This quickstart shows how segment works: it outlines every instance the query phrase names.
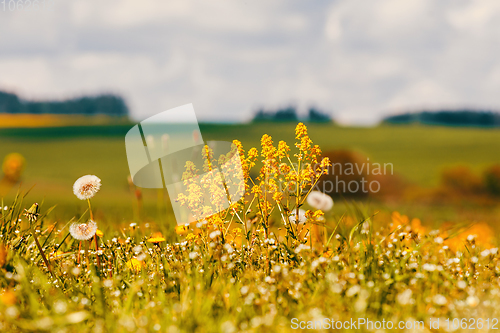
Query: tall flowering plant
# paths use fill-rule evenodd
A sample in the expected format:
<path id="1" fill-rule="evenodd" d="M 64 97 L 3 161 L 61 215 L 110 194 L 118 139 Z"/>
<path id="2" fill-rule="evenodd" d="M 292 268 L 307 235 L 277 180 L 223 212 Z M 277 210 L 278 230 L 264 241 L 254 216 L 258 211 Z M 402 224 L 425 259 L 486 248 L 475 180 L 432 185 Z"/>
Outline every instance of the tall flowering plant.
<path id="1" fill-rule="evenodd" d="M 78 199 L 87 201 L 89 207 L 90 219 L 85 223 L 74 222 L 70 227 L 69 230 L 73 238 L 80 241 L 79 246 L 78 259 L 80 255 L 81 243 L 83 241 L 91 240 L 94 237 L 98 267 L 100 267 L 99 251 L 98 242 L 96 234 L 97 230 L 97 225 L 94 218 L 90 201 L 100 189 L 101 185 L 101 181 L 97 176 L 91 175 L 85 175 L 76 180 L 73 187 L 73 192 Z"/>
<path id="2" fill-rule="evenodd" d="M 244 194 L 239 202 L 230 202 L 230 207 L 203 220 L 197 220 L 197 232 L 188 239 L 201 239 L 206 243 L 209 237 L 219 236 L 223 238 L 228 235 L 233 222 L 242 224 L 245 230 L 246 239 L 250 241 L 251 222 L 257 226 L 256 231 L 261 231 L 268 239 L 270 232 L 271 216 L 279 216 L 286 230 L 288 238 L 299 240 L 297 227 L 300 222 L 312 221 L 319 218 L 324 214 L 321 210 L 302 212 L 301 207 L 322 175 L 327 173 L 328 168 L 331 164 L 328 158 L 321 158 L 321 150 L 318 145 L 314 145 L 307 132 L 307 128 L 303 123 L 299 123 L 295 130 L 296 145 L 292 150 L 285 141 L 280 141 L 275 147 L 272 137 L 266 134 L 262 136 L 260 153 L 255 147 L 245 152 L 240 141 L 234 139 L 233 143 L 239 153 L 243 179 L 238 188 Z M 210 148 L 206 145 L 205 152 L 209 157 L 204 167 L 205 176 L 196 176 L 197 171 L 191 162 L 186 163 L 185 173 L 183 178 L 187 191 L 176 198 L 180 204 L 189 207 L 195 216 L 199 214 L 206 214 L 227 195 L 219 190 L 223 181 L 228 182 L 227 187 L 238 184 L 237 180 L 221 179 L 211 176 L 211 161 L 222 167 L 231 168 L 231 163 L 225 163 L 230 157 L 222 155 L 218 158 L 212 155 Z M 241 228 L 235 228 L 231 239 L 240 238 Z M 252 169 L 256 167 L 260 162 L 260 169 L 255 177 L 250 176 Z M 225 171 L 225 176 L 232 173 Z M 199 177 L 212 177 L 205 179 Z M 220 232 L 214 234 L 213 230 Z"/>
<path id="3" fill-rule="evenodd" d="M 303 123 L 299 123 L 295 130 L 295 145 L 296 151 L 292 156 L 290 147 L 283 141 L 279 141 L 278 146 L 274 146 L 271 136 L 265 134 L 261 140 L 261 156 L 262 167 L 255 181 L 249 177 L 253 185 L 252 192 L 257 197 L 258 209 L 257 214 L 264 229 L 268 233 L 270 216 L 277 207 L 288 235 L 295 239 L 297 238 L 296 224 L 301 222 L 300 208 L 304 203 L 307 197 L 322 175 L 327 173 L 328 168 L 331 164 L 328 158 L 321 159 L 321 150 L 318 145 L 314 145 L 307 132 L 307 128 Z M 321 210 L 314 212 L 306 212 L 306 219 L 314 219 L 324 214 Z"/>

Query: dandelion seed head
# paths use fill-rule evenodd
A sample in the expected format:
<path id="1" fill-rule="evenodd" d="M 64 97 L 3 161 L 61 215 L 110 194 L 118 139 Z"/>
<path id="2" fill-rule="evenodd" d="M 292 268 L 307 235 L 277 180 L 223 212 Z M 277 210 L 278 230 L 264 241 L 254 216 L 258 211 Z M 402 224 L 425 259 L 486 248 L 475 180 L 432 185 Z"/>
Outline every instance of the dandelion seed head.
<path id="1" fill-rule="evenodd" d="M 86 200 L 91 198 L 99 191 L 101 184 L 101 180 L 97 176 L 91 175 L 85 175 L 76 180 L 73 187 L 73 191 L 76 196 L 81 200 Z"/>
<path id="2" fill-rule="evenodd" d="M 56 313 L 60 314 L 65 313 L 67 309 L 67 305 L 66 302 L 62 301 L 63 300 L 59 300 L 54 303 L 54 309 Z"/>
<path id="3" fill-rule="evenodd" d="M 304 209 L 299 209 L 299 215 L 298 222 L 295 214 L 295 213 L 290 215 L 289 218 L 292 223 L 295 223 L 306 222 L 307 219 L 306 215 L 306 211 L 302 210 Z"/>
<path id="4" fill-rule="evenodd" d="M 434 304 L 442 306 L 448 303 L 446 297 L 440 294 L 436 294 L 433 298 L 433 300 Z"/>
<path id="5" fill-rule="evenodd" d="M 87 240 L 93 237 L 96 233 L 97 229 L 97 224 L 92 220 L 90 220 L 86 223 L 74 223 L 70 226 L 69 231 L 72 237 L 76 239 L 81 241 L 83 240 Z"/>
<path id="6" fill-rule="evenodd" d="M 307 197 L 307 203 L 314 208 L 320 210 L 324 212 L 331 210 L 334 204 L 332 198 L 328 195 L 319 191 L 312 191 Z"/>
<path id="7" fill-rule="evenodd" d="M 221 232 L 218 230 L 211 232 L 209 236 L 212 239 L 216 238 L 217 236 L 221 235 Z"/>
<path id="8" fill-rule="evenodd" d="M 441 237 L 436 237 L 434 240 L 434 242 L 438 244 L 442 244 L 443 242 L 443 238 Z"/>
<path id="9" fill-rule="evenodd" d="M 481 255 L 482 257 L 486 257 L 486 256 L 490 255 L 490 251 L 491 250 L 487 249 L 483 251 L 482 250 Z"/>
<path id="10" fill-rule="evenodd" d="M 349 297 L 351 297 L 358 293 L 361 289 L 362 288 L 358 285 L 355 285 L 351 287 L 346 291 L 346 296 Z"/>
<path id="11" fill-rule="evenodd" d="M 396 298 L 398 302 L 402 305 L 406 305 L 410 303 L 412 295 L 412 290 L 410 289 L 406 289 L 406 290 L 399 294 L 398 294 Z"/>
<path id="12" fill-rule="evenodd" d="M 9 306 L 5 311 L 5 315 L 10 318 L 14 318 L 18 316 L 19 314 L 19 310 L 14 306 Z"/>
<path id="13" fill-rule="evenodd" d="M 422 267 L 424 270 L 432 272 L 436 270 L 437 269 L 436 265 L 432 264 L 425 263 Z"/>
<path id="14" fill-rule="evenodd" d="M 247 286 L 243 286 L 240 290 L 240 291 L 242 295 L 246 295 L 248 293 L 249 289 L 249 287 Z"/>

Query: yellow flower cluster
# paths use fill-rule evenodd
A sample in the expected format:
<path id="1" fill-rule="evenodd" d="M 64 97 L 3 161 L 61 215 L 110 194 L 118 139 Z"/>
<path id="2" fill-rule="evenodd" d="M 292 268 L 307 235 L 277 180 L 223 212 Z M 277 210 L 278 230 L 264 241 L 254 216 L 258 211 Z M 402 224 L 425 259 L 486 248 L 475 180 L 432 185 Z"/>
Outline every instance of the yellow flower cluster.
<path id="1" fill-rule="evenodd" d="M 290 155 L 290 147 L 283 141 L 279 142 L 277 148 L 273 145 L 272 138 L 268 135 L 262 136 L 261 147 L 262 167 L 251 192 L 258 197 L 258 214 L 266 231 L 269 226 L 269 218 L 277 207 L 288 232 L 294 238 L 296 233 L 292 224 L 289 219 L 289 212 L 294 211 L 298 217 L 298 209 L 303 203 L 308 194 L 316 184 L 320 177 L 327 172 L 327 167 L 331 165 L 329 158 L 324 158 L 318 163 L 322 153 L 318 145 L 314 145 L 307 132 L 307 128 L 302 122 L 296 126 L 295 132 L 297 141 L 295 145 L 298 151 L 293 155 L 297 162 L 293 162 Z"/>
<path id="2" fill-rule="evenodd" d="M 276 147 L 271 136 L 264 133 L 261 139 L 261 149 L 251 148 L 246 153 L 240 141 L 234 139 L 231 152 L 216 157 L 210 147 L 206 146 L 202 153 L 206 157 L 203 167 L 203 175 L 198 175 L 199 171 L 192 162 L 187 162 L 183 176 L 186 193 L 181 193 L 177 199 L 180 204 L 188 207 L 195 217 L 200 216 L 197 222 L 205 221 L 207 225 L 196 237 L 188 235 L 188 240 L 194 241 L 200 238 L 206 243 L 211 232 L 218 229 L 227 241 L 241 239 L 242 235 L 229 232 L 233 223 L 241 224 L 245 228 L 243 237 L 248 237 L 250 228 L 254 225 L 268 237 L 271 220 L 277 217 L 285 227 L 287 235 L 292 239 L 298 239 L 297 221 L 291 221 L 290 215 L 299 216 L 299 207 L 304 203 L 307 196 L 331 164 L 328 158 L 321 158 L 321 149 L 313 143 L 307 132 L 307 127 L 301 122 L 295 128 L 295 153 L 285 141 L 279 141 Z M 221 209 L 223 201 L 228 198 L 228 193 L 221 189 L 236 190 L 244 196 L 237 202 L 230 202 L 230 208 Z M 316 211 L 307 214 L 307 219 L 316 221 L 320 219 L 324 212 Z M 251 170 L 259 163 L 260 169 L 256 177 L 251 177 Z M 211 172 L 216 167 L 220 168 L 222 173 Z M 235 155 L 240 157 L 235 160 Z"/>

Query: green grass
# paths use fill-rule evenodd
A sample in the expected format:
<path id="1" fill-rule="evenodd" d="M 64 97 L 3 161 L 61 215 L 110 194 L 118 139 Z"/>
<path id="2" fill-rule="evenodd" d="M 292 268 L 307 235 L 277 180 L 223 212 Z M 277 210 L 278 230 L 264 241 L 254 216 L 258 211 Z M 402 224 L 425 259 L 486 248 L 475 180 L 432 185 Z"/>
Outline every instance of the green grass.
<path id="1" fill-rule="evenodd" d="M 462 128 L 419 126 L 381 126 L 370 128 L 342 127 L 327 125 L 308 125 L 309 133 L 314 143 L 318 145 L 324 150 L 343 148 L 358 151 L 369 157 L 371 162 L 386 163 L 393 163 L 395 172 L 422 186 L 433 186 L 438 184 L 441 167 L 461 164 L 467 164 L 478 173 L 486 166 L 500 162 L 500 156 L 495 153 L 500 150 L 500 130 L 496 129 Z M 293 142 L 293 125 L 281 124 L 260 124 L 256 125 L 206 125 L 201 128 L 205 139 L 226 140 L 232 138 L 239 138 L 246 147 L 258 145 L 260 136 L 265 133 L 271 135 L 275 141 L 282 140 Z"/>
<path id="2" fill-rule="evenodd" d="M 101 196 L 96 202 L 96 207 L 108 210 L 125 210 L 127 218 L 133 218 L 130 204 L 134 199 L 128 188 L 127 177 L 129 173 L 124 142 L 124 136 L 129 127 L 122 126 L 78 127 L 68 128 L 6 129 L 0 130 L 0 158 L 11 152 L 18 152 L 26 157 L 27 163 L 22 185 L 25 189 L 35 185 L 30 196 L 32 200 L 41 201 L 45 198 L 47 204 L 57 204 L 61 207 L 57 211 L 78 207 L 80 203 L 76 201 L 72 193 L 72 184 L 80 176 L 86 174 L 94 174 L 102 178 L 103 184 Z M 442 167 L 464 164 L 469 166 L 479 174 L 486 166 L 500 162 L 500 155 L 496 154 L 500 149 L 500 130 L 490 129 L 413 126 L 382 126 L 370 128 L 341 127 L 329 125 L 308 125 L 309 133 L 315 144 L 319 144 L 323 151 L 341 148 L 359 151 L 370 158 L 370 162 L 393 163 L 395 173 L 420 186 L 429 187 L 438 185 Z M 232 125 L 204 124 L 200 126 L 204 140 L 227 140 L 239 139 L 247 150 L 251 147 L 260 145 L 260 137 L 266 133 L 272 136 L 275 142 L 282 140 L 294 142 L 294 124 L 254 124 Z M 156 203 L 156 191 L 144 190 L 146 209 L 154 210 Z"/>
<path id="3" fill-rule="evenodd" d="M 169 234 L 166 241 L 153 245 L 147 238 L 160 226 L 141 223 L 132 228 L 107 228 L 99 242 L 100 266 L 93 242 L 83 241 L 82 249 L 91 248 L 79 253 L 80 242 L 67 235 L 67 228 L 50 232 L 47 227 L 53 224 L 53 216 L 42 209 L 38 221 L 29 226 L 26 217 L 18 218 L 23 206 L 19 202 L 9 205 L 9 210 L 0 212 L 0 331 L 5 332 L 258 332 L 297 332 L 297 325 L 308 326 L 320 321 L 324 328 L 338 321 L 356 321 L 360 318 L 392 324 L 397 329 L 400 322 L 421 323 L 420 331 L 427 332 L 431 321 L 440 317 L 440 332 L 456 318 L 455 325 L 465 324 L 470 328 L 498 328 L 500 256 L 497 249 L 487 250 L 492 234 L 487 228 L 474 239 L 468 239 L 470 232 L 460 231 L 457 243 L 449 231 L 430 232 L 408 221 L 388 216 L 376 221 L 361 213 L 350 215 L 350 223 L 345 219 L 337 220 L 329 213 L 325 214 L 327 248 L 318 244 L 314 247 L 304 241 L 282 235 L 277 228 L 271 228 L 268 238 L 253 225 L 240 245 L 220 236 L 213 236 L 214 226 L 200 225 L 198 239 Z M 343 332 L 374 332 L 366 323 L 362 326 L 346 327 Z M 46 266 L 34 241 L 37 236 L 43 252 L 48 258 Z"/>
<path id="4" fill-rule="evenodd" d="M 498 327 L 500 260 L 494 228 L 485 223 L 457 223 L 438 229 L 432 222 L 450 216 L 463 214 L 466 206 L 435 207 L 418 216 L 422 222 L 412 219 L 419 207 L 411 204 L 364 202 L 338 203 L 321 218 L 311 214 L 303 223 L 293 223 L 290 213 L 302 208 L 313 209 L 302 196 L 296 199 L 284 189 L 286 200 L 270 201 L 270 196 L 250 193 L 232 209 L 197 223 L 191 223 L 184 232 L 175 233 L 172 213 L 162 204 L 160 212 L 156 211 L 157 190 L 144 191 L 146 216 L 134 216 L 135 200 L 126 179 L 128 172 L 123 137 L 104 129 L 98 136 L 77 134 L 78 130 L 62 132 L 40 130 L 37 134 L 17 132 L 2 136 L 1 155 L 15 151 L 24 155 L 28 161 L 23 188 L 36 184 L 31 193 L 2 202 L 0 213 L 0 332 L 296 332 L 296 325 L 311 326 L 325 319 L 344 322 L 362 318 L 399 325 L 401 321 L 420 322 L 429 329 L 430 321 L 440 317 L 440 331 L 447 327 L 446 319 L 471 328 Z M 309 126 L 309 134 L 325 150 L 336 148 L 356 149 L 383 163 L 393 163 L 397 172 L 417 183 L 430 186 L 436 183 L 416 166 L 438 175 L 443 165 L 466 163 L 477 169 L 494 162 L 497 131 L 410 127 L 348 128 Z M 292 125 L 233 126 L 205 125 L 201 127 L 205 139 L 225 140 L 240 139 L 247 148 L 257 145 L 262 134 L 267 133 L 290 144 L 294 141 Z M 104 185 L 92 200 L 93 215 L 87 211 L 86 202 L 78 200 L 72 193 L 73 182 L 83 174 L 97 174 Z M 92 216 L 104 234 L 91 238 L 96 229 L 80 228 L 79 234 L 87 234 L 88 241 L 80 241 L 69 235 L 69 219 L 74 216 L 82 223 Z M 474 207 L 466 211 L 469 222 L 481 219 L 485 211 L 474 211 Z M 349 327 L 343 331 L 372 333 L 375 329 Z M 196 199 L 201 189 L 193 187 L 187 195 Z M 154 243 L 149 237 L 160 230 L 165 238 L 156 235 Z M 269 177 L 263 177 L 260 184 L 270 186 Z M 44 202 L 38 214 L 34 201 Z M 396 208 L 409 217 L 390 212 Z M 308 187 L 313 179 L 302 177 Z M 48 207 L 56 203 L 60 206 L 52 210 Z M 270 207 L 267 215 L 261 207 Z M 272 174 L 278 166 L 271 164 Z M 23 214 L 31 205 L 30 214 Z"/>

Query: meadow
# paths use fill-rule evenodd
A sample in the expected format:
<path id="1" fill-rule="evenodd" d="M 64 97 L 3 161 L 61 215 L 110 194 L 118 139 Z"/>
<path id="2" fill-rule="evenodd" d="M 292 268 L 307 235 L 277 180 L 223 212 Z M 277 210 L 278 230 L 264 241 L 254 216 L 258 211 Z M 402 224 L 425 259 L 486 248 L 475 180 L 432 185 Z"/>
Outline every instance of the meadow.
<path id="1" fill-rule="evenodd" d="M 101 195 L 96 201 L 96 208 L 109 212 L 122 212 L 114 219 L 119 221 L 133 219 L 131 204 L 135 197 L 130 191 L 127 179 L 129 174 L 123 137 L 132 125 L 105 126 L 79 126 L 51 128 L 0 128 L 0 158 L 12 152 L 18 152 L 26 158 L 26 168 L 22 178 L 22 189 L 33 188 L 29 194 L 33 199 L 51 206 L 57 204 L 58 208 L 54 213 L 63 218 L 73 217 L 75 207 L 71 197 L 71 184 L 77 176 L 85 174 L 98 174 L 104 183 Z M 443 168 L 459 165 L 466 165 L 479 175 L 485 167 L 500 162 L 500 158 L 494 152 L 500 151 L 500 131 L 495 129 L 461 128 L 416 126 L 381 126 L 368 128 L 344 127 L 329 125 L 309 125 L 312 139 L 325 151 L 336 149 L 346 149 L 359 152 L 376 163 L 392 163 L 395 174 L 409 182 L 425 189 L 438 186 Z M 294 124 L 262 124 L 223 125 L 219 124 L 200 124 L 204 140 L 240 140 L 245 147 L 258 147 L 261 136 L 266 133 L 279 140 L 292 141 Z M 428 210 L 428 205 L 417 205 L 408 202 L 386 203 L 376 202 L 377 208 L 385 207 L 389 210 L 403 209 L 412 215 L 419 214 L 430 219 L 454 219 L 464 215 L 454 205 Z M 157 217 L 157 191 L 143 190 L 144 208 L 150 218 Z M 5 199 L 11 201 L 15 193 L 14 188 Z M 483 214 L 491 216 L 497 213 L 493 210 Z M 476 214 L 477 207 L 472 207 L 472 214 Z"/>
<path id="2" fill-rule="evenodd" d="M 122 132 L 127 128 L 71 128 L 0 131 L 0 155 L 17 151 L 27 159 L 21 190 L 14 189 L 3 201 L 0 211 L 0 332 L 283 332 L 309 329 L 353 331 L 493 331 L 499 328 L 500 267 L 498 249 L 493 227 L 483 222 L 457 220 L 437 225 L 406 211 L 406 207 L 378 202 L 334 202 L 323 193 L 307 191 L 320 178 L 314 171 L 315 161 L 327 164 L 310 140 L 325 150 L 337 148 L 355 149 L 382 163 L 393 163 L 396 173 L 423 187 L 437 185 L 441 167 L 465 163 L 475 170 L 496 162 L 497 130 L 415 127 L 346 128 L 322 125 L 305 127 L 300 125 L 205 125 L 201 129 L 205 140 L 240 140 L 239 151 L 243 165 L 243 189 L 231 177 L 225 180 L 244 194 L 244 198 L 215 214 L 206 201 L 199 202 L 203 190 L 213 194 L 211 187 L 192 187 L 178 200 L 204 219 L 176 227 L 162 190 L 143 191 L 141 196 L 127 181 L 128 170 Z M 89 183 L 75 179 L 87 174 L 98 175 Z M 305 171 L 298 174 L 292 165 L 299 160 Z M 292 184 L 298 184 L 303 191 L 290 191 Z M 436 213 L 439 208 L 434 207 L 425 214 Z M 279 172 L 284 178 L 269 177 Z M 187 184 L 198 178 L 186 178 Z"/>

